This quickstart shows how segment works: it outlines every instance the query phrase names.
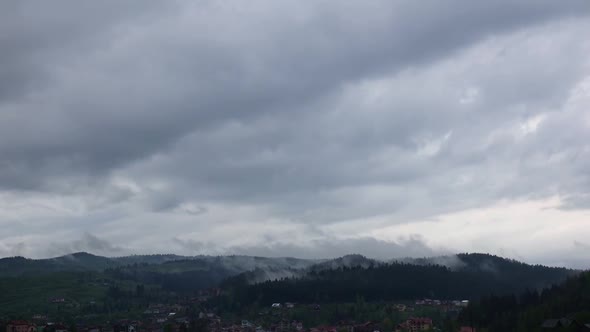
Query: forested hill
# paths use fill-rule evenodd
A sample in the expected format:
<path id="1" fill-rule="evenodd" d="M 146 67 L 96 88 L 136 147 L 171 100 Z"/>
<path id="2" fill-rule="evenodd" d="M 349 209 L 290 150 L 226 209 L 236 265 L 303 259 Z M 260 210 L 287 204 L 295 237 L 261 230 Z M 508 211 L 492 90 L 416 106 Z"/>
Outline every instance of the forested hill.
<path id="1" fill-rule="evenodd" d="M 241 303 L 300 302 L 304 303 L 323 302 L 341 302 L 354 301 L 360 295 L 367 301 L 415 299 L 421 298 L 456 299 L 473 299 L 490 294 L 508 294 L 529 289 L 539 289 L 562 281 L 577 272 L 568 269 L 530 265 L 486 254 L 465 254 L 457 256 L 461 263 L 448 266 L 394 262 L 389 264 L 370 265 L 366 267 L 360 266 L 346 266 L 335 269 L 311 269 L 305 275 L 294 278 L 289 278 L 250 285 L 241 277 L 233 278 L 225 284 L 234 299 Z"/>
<path id="2" fill-rule="evenodd" d="M 22 257 L 9 257 L 0 259 L 0 277 L 30 275 L 52 273 L 62 271 L 96 271 L 121 265 L 118 262 L 110 258 L 98 256 L 83 252 L 80 252 L 54 258 L 46 259 L 30 259 Z"/>
<path id="3" fill-rule="evenodd" d="M 79 252 L 53 258 L 43 259 L 30 259 L 22 257 L 14 257 L 0 258 L 0 277 L 47 274 L 57 272 L 64 272 L 103 271 L 107 269 L 121 269 L 132 268 L 141 270 L 146 269 L 150 271 L 156 270 L 168 273 L 173 273 L 197 270 L 201 271 L 214 270 L 227 270 L 225 277 L 260 268 L 274 268 L 279 269 L 294 268 L 298 269 L 310 266 L 319 261 L 290 258 L 274 258 L 232 255 L 228 256 L 202 256 L 154 255 L 139 255 L 119 257 L 103 257 L 84 252 Z"/>
<path id="4" fill-rule="evenodd" d="M 479 328 L 487 328 L 489 332 L 532 331 L 542 331 L 541 325 L 549 320 L 564 319 L 562 322 L 583 325 L 590 323 L 590 272 L 585 272 L 570 278 L 564 283 L 547 288 L 539 292 L 528 290 L 521 293 L 502 296 L 486 296 L 477 301 L 472 302 L 459 318 L 464 325 L 473 325 Z M 569 330 L 575 330 L 575 326 L 571 326 Z"/>

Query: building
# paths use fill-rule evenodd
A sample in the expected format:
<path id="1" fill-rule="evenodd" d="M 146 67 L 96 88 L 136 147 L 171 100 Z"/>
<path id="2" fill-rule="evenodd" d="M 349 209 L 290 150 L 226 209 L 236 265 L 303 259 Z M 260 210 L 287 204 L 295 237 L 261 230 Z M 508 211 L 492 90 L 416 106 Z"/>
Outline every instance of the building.
<path id="1" fill-rule="evenodd" d="M 16 320 L 8 323 L 6 327 L 6 332 L 35 332 L 36 328 L 35 324 L 24 321 Z"/>
<path id="2" fill-rule="evenodd" d="M 421 317 L 411 317 L 403 323 L 399 325 L 399 329 L 403 331 L 409 331 L 413 332 L 420 331 L 426 331 L 431 330 L 433 326 L 431 318 Z"/>

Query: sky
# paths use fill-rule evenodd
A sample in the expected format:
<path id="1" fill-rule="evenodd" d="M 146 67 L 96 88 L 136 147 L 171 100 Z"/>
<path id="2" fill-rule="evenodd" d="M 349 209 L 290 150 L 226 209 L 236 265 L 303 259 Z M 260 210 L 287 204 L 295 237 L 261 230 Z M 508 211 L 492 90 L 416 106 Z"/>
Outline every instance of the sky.
<path id="1" fill-rule="evenodd" d="M 459 1 L 334 0 L 170 1 L 135 0 L 125 1 L 1 1 L 0 7 L 0 256 L 51 257 L 78 251 L 110 256 L 158 253 L 197 254 L 234 254 L 330 258 L 356 252 L 373 258 L 418 257 L 465 252 L 486 252 L 533 263 L 590 268 L 590 4 L 587 0 Z"/>

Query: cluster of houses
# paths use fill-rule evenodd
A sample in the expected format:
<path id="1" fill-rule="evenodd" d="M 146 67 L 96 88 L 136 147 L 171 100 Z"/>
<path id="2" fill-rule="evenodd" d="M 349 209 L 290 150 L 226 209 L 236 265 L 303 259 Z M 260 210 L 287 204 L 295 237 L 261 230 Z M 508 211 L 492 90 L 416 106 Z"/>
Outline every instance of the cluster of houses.
<path id="1" fill-rule="evenodd" d="M 277 317 L 272 320 L 279 319 L 279 323 L 273 323 L 267 326 L 262 326 L 245 319 L 238 323 L 223 322 L 219 316 L 211 312 L 202 312 L 198 313 L 188 310 L 195 304 L 204 302 L 212 297 L 219 296 L 220 289 L 209 289 L 200 292 L 191 298 L 186 298 L 179 304 L 152 304 L 143 311 L 142 319 L 136 320 L 120 320 L 107 322 L 100 326 L 88 326 L 80 324 L 73 326 L 68 326 L 58 323 L 50 323 L 47 316 L 39 314 L 32 317 L 32 322 L 22 321 L 12 321 L 5 323 L 6 327 L 5 332 L 73 332 L 128 332 L 185 332 L 194 329 L 196 324 L 200 324 L 201 328 L 211 332 L 379 332 L 380 324 L 372 322 L 360 323 L 350 322 L 342 322 L 334 326 L 327 326 L 305 327 L 300 321 L 285 321 Z M 412 332 L 434 330 L 432 319 L 427 317 L 411 317 L 394 328 L 393 331 L 408 331 Z M 283 316 L 284 312 L 299 306 L 295 303 L 287 302 L 283 303 L 274 303 L 260 312 L 258 316 Z M 440 308 L 449 307 L 459 308 L 466 305 L 466 301 L 442 301 L 429 299 L 415 301 L 416 306 L 436 306 Z M 407 304 L 394 304 L 393 309 L 400 312 L 414 312 L 414 306 Z M 304 305 L 309 310 L 319 311 L 321 308 L 319 304 Z M 62 303 L 60 298 L 49 301 Z M 466 330 L 460 332 L 474 332 L 474 330 Z"/>
<path id="2" fill-rule="evenodd" d="M 431 318 L 423 317 L 411 317 L 404 322 L 399 325 L 396 331 L 410 331 L 408 332 L 426 331 L 433 329 L 433 323 Z"/>
<path id="3" fill-rule="evenodd" d="M 421 300 L 416 300 L 415 304 L 417 305 L 415 306 L 441 306 L 452 307 L 463 308 L 468 306 L 470 301 L 466 300 L 447 300 L 427 299 L 423 299 Z"/>
<path id="4" fill-rule="evenodd" d="M 71 329 L 72 328 L 60 323 L 55 323 L 37 324 L 32 322 L 21 320 L 14 320 L 8 321 L 5 325 L 5 331 L 8 332 L 70 332 Z M 95 326 L 76 326 L 76 331 L 81 332 L 102 332 L 104 331 L 101 327 Z M 127 332 L 132 332 L 130 331 L 124 331 Z"/>
<path id="5" fill-rule="evenodd" d="M 165 322 L 159 322 L 149 318 L 138 320 L 119 320 L 100 326 L 86 326 L 82 325 L 68 326 L 58 323 L 37 324 L 26 321 L 10 321 L 6 323 L 6 332 L 72 332 L 75 328 L 75 332 L 181 332 L 188 331 L 191 323 L 196 323 L 185 317 L 175 317 L 169 313 Z M 203 328 L 210 332 L 344 332 L 378 332 L 380 328 L 376 322 L 368 322 L 360 324 L 351 322 L 338 324 L 333 326 L 317 326 L 306 329 L 301 321 L 283 321 L 263 327 L 247 320 L 242 320 L 240 324 L 224 324 L 219 316 L 213 313 L 201 312 L 197 315 L 201 323 L 205 323 Z M 424 317 L 412 317 L 397 327 L 394 331 L 427 331 L 433 328 L 432 319 Z M 148 315 L 158 315 L 165 310 L 164 306 L 158 307 L 148 308 Z"/>

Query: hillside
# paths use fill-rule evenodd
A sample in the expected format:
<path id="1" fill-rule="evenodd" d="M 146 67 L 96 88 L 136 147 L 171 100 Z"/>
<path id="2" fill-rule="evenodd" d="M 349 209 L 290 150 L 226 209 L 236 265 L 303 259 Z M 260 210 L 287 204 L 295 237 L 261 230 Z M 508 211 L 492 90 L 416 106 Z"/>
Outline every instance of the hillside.
<path id="1" fill-rule="evenodd" d="M 367 301 L 413 300 L 419 298 L 460 299 L 476 299 L 489 294 L 509 294 L 531 288 L 538 289 L 564 280 L 577 272 L 568 269 L 534 266 L 490 255 L 474 254 L 428 258 L 411 261 L 386 263 L 377 261 L 358 255 L 350 255 L 335 259 L 319 261 L 290 258 L 272 258 L 241 256 L 200 256 L 188 257 L 169 255 L 137 256 L 110 258 L 83 253 L 42 260 L 34 260 L 17 257 L 0 260 L 0 291 L 3 295 L 0 301 L 0 315 L 29 314 L 44 312 L 62 315 L 99 315 L 122 313 L 140 315 L 141 309 L 149 303 L 165 302 L 176 297 L 192 297 L 198 290 L 221 286 L 227 295 L 214 300 L 220 309 L 238 309 L 256 303 L 265 306 L 273 302 L 336 303 L 354 302 L 360 297 Z M 67 302 L 60 304 L 51 302 L 55 298 L 62 298 Z M 447 262 L 441 266 L 434 263 Z"/>
<path id="2" fill-rule="evenodd" d="M 96 256 L 88 253 L 80 252 L 54 258 L 46 259 L 30 259 L 22 257 L 10 257 L 0 259 L 0 277 L 44 274 L 63 271 L 97 271 L 121 265 L 114 260 L 106 257 Z"/>
<path id="3" fill-rule="evenodd" d="M 64 271 L 74 272 L 95 271 L 102 271 L 108 269 L 131 267 L 142 270 L 170 273 L 183 272 L 197 270 L 201 271 L 212 270 L 226 270 L 228 275 L 233 275 L 259 268 L 264 269 L 268 268 L 285 269 L 291 268 L 295 269 L 306 268 L 316 263 L 318 261 L 292 258 L 275 258 L 244 256 L 189 256 L 167 255 L 139 255 L 119 257 L 103 257 L 84 252 L 80 252 L 53 258 L 43 259 L 30 259 L 22 257 L 0 258 L 0 277 L 9 276 L 36 275 Z"/>
<path id="4" fill-rule="evenodd" d="M 468 308 L 462 313 L 459 319 L 464 324 L 472 324 L 477 327 L 487 328 L 489 332 L 532 331 L 542 331 L 541 325 L 550 320 L 565 318 L 565 321 L 574 321 L 582 325 L 590 323 L 590 272 L 585 272 L 570 278 L 563 283 L 546 288 L 539 292 L 527 290 L 517 295 L 513 294 L 502 296 L 487 296 L 470 304 Z M 573 326 L 568 330 L 575 330 Z"/>
<path id="5" fill-rule="evenodd" d="M 139 283 L 158 285 L 169 291 L 192 291 L 217 286 L 225 279 L 249 271 L 256 271 L 260 274 L 255 281 L 262 281 L 271 279 L 288 271 L 302 270 L 311 266 L 319 261 L 291 258 L 275 258 L 244 256 L 235 255 L 229 256 L 189 256 L 167 255 L 144 255 L 109 258 L 82 252 L 49 259 L 29 259 L 21 257 L 13 257 L 0 259 L 0 277 L 13 277 L 50 275 L 60 272 L 103 272 L 108 276 L 115 279 Z"/>
<path id="6" fill-rule="evenodd" d="M 531 265 L 490 255 L 476 254 L 466 254 L 457 256 L 461 263 L 452 268 L 445 266 L 428 264 L 394 263 L 363 266 L 342 266 L 335 269 L 316 269 L 312 267 L 305 273 L 293 278 L 269 281 L 249 286 L 244 278 L 234 278 L 225 285 L 241 303 L 300 302 L 304 303 L 323 302 L 341 302 L 354 301 L 359 295 L 370 301 L 393 300 L 408 300 L 420 298 L 461 299 L 474 299 L 486 294 L 508 294 L 530 288 L 537 289 L 561 282 L 577 272 L 563 268 L 555 268 Z"/>

